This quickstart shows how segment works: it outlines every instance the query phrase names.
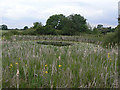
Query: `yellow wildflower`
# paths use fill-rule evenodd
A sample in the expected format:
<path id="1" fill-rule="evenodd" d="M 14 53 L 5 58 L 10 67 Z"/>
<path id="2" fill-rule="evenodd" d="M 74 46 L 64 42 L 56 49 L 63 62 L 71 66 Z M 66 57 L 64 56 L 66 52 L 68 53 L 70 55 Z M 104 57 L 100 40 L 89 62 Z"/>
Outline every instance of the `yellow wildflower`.
<path id="1" fill-rule="evenodd" d="M 14 67 L 12 66 L 14 65 L 10 64 L 11 67 Z"/>
<path id="2" fill-rule="evenodd" d="M 59 65 L 60 68 L 62 65 Z"/>
<path id="3" fill-rule="evenodd" d="M 110 61 L 112 60 L 111 58 Z"/>
<path id="4" fill-rule="evenodd" d="M 20 56 L 19 59 L 20 61 Z"/>
<path id="5" fill-rule="evenodd" d="M 47 67 L 47 64 L 44 66 Z"/>
<path id="6" fill-rule="evenodd" d="M 24 65 L 27 67 L 27 64 Z"/>
<path id="7" fill-rule="evenodd" d="M 18 62 L 14 63 L 17 65 L 18 65 Z"/>
<path id="8" fill-rule="evenodd" d="M 49 72 L 45 71 L 46 74 Z"/>
<path id="9" fill-rule="evenodd" d="M 110 58 L 110 53 L 108 53 L 108 58 Z"/>

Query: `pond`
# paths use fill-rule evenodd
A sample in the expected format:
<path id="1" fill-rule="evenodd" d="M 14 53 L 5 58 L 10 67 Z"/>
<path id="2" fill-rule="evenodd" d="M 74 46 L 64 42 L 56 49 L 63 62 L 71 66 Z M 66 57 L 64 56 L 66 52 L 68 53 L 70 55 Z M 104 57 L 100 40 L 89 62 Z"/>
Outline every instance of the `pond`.
<path id="1" fill-rule="evenodd" d="M 73 45 L 73 43 L 66 42 L 58 41 L 60 42 L 56 41 L 40 41 L 36 43 L 39 44 L 48 45 L 61 46 L 66 46 Z"/>

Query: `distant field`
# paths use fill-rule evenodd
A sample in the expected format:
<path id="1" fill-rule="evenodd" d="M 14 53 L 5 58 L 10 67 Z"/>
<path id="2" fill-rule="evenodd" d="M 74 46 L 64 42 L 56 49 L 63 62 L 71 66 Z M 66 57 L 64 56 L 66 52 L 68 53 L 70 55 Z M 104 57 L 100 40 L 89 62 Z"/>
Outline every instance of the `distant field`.
<path id="1" fill-rule="evenodd" d="M 12 31 L 21 31 L 19 30 L 0 30 L 0 33 L 4 32 L 3 33 L 5 32 Z"/>
<path id="2" fill-rule="evenodd" d="M 0 35 L 1 35 L 10 31 L 15 31 L 22 32 L 19 30 L 0 30 Z"/>
<path id="3" fill-rule="evenodd" d="M 8 30 L 0 30 L 0 33 L 4 32 L 8 32 Z"/>

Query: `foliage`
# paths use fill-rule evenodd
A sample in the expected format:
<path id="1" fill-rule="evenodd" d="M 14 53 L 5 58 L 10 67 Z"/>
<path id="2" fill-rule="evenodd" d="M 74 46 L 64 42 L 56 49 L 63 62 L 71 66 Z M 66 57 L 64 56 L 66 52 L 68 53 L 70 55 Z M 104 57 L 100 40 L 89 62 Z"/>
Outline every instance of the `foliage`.
<path id="1" fill-rule="evenodd" d="M 40 35 L 55 35 L 55 29 L 53 29 L 51 25 L 47 25 L 45 26 L 38 26 L 36 29 L 36 33 Z"/>
<path id="2" fill-rule="evenodd" d="M 98 24 L 97 27 L 98 29 L 103 28 L 103 25 L 102 24 Z"/>
<path id="3" fill-rule="evenodd" d="M 120 27 L 120 26 L 117 26 L 116 30 L 115 31 L 115 32 L 107 34 L 104 39 L 103 44 L 103 46 L 108 46 L 109 45 L 114 46 L 116 44 L 120 43 L 119 39 L 120 33 L 120 29 L 119 31 Z"/>
<path id="4" fill-rule="evenodd" d="M 23 28 L 24 30 L 28 29 L 28 26 L 26 26 Z"/>
<path id="5" fill-rule="evenodd" d="M 19 35 L 20 33 L 18 31 L 14 30 L 15 31 L 9 31 L 5 33 L 2 33 L 2 37 L 3 35 L 6 39 L 10 40 L 8 39 L 11 39 L 11 36 L 15 35 Z"/>
<path id="6" fill-rule="evenodd" d="M 51 25 L 52 27 L 52 28 L 60 30 L 62 30 L 63 26 L 64 26 L 63 21 L 66 17 L 62 14 L 57 14 L 59 15 L 56 14 L 51 16 L 50 16 L 47 21 L 46 24 L 46 26 Z"/>
<path id="7" fill-rule="evenodd" d="M 104 34 L 104 35 L 110 32 L 114 32 L 115 30 L 115 28 L 107 27 L 103 27 L 103 25 L 99 24 L 97 26 L 97 31 L 98 29 L 99 33 Z"/>
<path id="8" fill-rule="evenodd" d="M 70 46 L 64 46 L 60 47 L 49 45 L 40 45 L 36 43 L 36 36 L 34 40 L 30 41 L 24 40 L 25 39 L 24 35 L 19 37 L 24 41 L 9 42 L 9 41 L 4 42 L 2 48 L 2 64 L 3 68 L 2 79 L 2 87 L 5 88 L 17 88 L 17 85 L 19 85 L 19 88 L 118 88 L 118 66 L 117 68 L 118 62 L 118 55 L 116 52 L 112 52 L 111 49 L 105 49 L 97 45 L 92 44 L 88 43 L 89 44 L 78 42 L 72 42 L 76 45 Z M 19 79 L 16 78 L 16 75 L 18 69 L 19 71 Z M 29 39 L 28 40 L 32 37 L 29 36 L 25 36 Z M 43 40 L 39 40 L 37 41 L 41 41 Z M 16 82 L 19 81 L 19 83 Z"/>
<path id="9" fill-rule="evenodd" d="M 7 30 L 8 29 L 7 25 L 1 25 L 1 29 L 3 30 Z"/>
<path id="10" fill-rule="evenodd" d="M 83 18 L 85 17 L 83 17 L 79 14 L 76 14 L 68 16 L 68 18 L 71 22 L 72 21 L 73 24 L 72 24 L 74 32 L 84 32 L 88 29 L 86 23 L 86 19 Z"/>
<path id="11" fill-rule="evenodd" d="M 64 26 L 62 31 L 62 35 L 75 35 L 75 32 L 73 26 L 73 22 L 72 21 L 68 19 L 64 19 L 64 23 L 63 21 Z"/>
<path id="12" fill-rule="evenodd" d="M 62 14 L 57 14 L 59 15 L 55 14 L 57 15 L 53 15 L 47 20 L 46 25 L 51 25 L 52 27 L 53 28 L 58 30 L 62 30 L 60 32 L 60 34 L 65 35 L 75 35 L 80 33 L 81 32 L 88 32 L 88 30 L 89 32 L 88 27 L 86 23 L 86 19 L 83 18 L 85 17 L 83 17 L 79 14 L 74 14 L 67 17 L 66 17 Z"/>
<path id="13" fill-rule="evenodd" d="M 35 29 L 39 26 L 43 26 L 41 22 L 34 22 L 33 25 L 34 25 L 33 28 Z"/>
<path id="14" fill-rule="evenodd" d="M 103 27 L 103 25 L 102 24 L 98 24 L 96 29 L 95 27 L 92 32 L 92 27 L 88 24 L 90 23 L 87 23 L 85 18 L 79 14 L 72 14 L 68 16 L 67 17 L 62 14 L 56 14 L 51 16 L 50 16 L 46 22 L 46 23 L 45 27 L 41 22 L 34 22 L 33 25 L 34 26 L 29 29 L 28 30 L 28 26 L 25 26 L 24 29 L 17 29 L 16 27 L 16 30 L 26 30 L 24 31 L 19 33 L 19 34 L 24 35 L 79 35 L 84 33 L 89 34 L 99 35 L 102 34 L 104 35 L 108 33 L 109 32 L 114 32 L 115 30 L 115 28 L 107 27 Z M 6 27 L 8 26 L 4 25 L 3 26 L 5 30 L 5 26 Z M 10 28 L 9 30 L 11 30 Z"/>
<path id="15" fill-rule="evenodd" d="M 97 35 L 98 34 L 101 32 L 95 27 L 94 26 L 93 31 L 92 33 Z"/>
<path id="16" fill-rule="evenodd" d="M 31 29 L 28 29 L 24 31 L 20 32 L 20 35 L 36 35 L 37 34 L 35 30 L 30 28 Z"/>

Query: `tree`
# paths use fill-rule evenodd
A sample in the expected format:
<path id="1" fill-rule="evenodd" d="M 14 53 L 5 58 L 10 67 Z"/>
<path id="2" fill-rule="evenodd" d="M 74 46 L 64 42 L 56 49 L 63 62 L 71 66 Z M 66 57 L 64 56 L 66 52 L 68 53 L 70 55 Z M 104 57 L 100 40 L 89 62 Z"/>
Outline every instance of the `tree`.
<path id="1" fill-rule="evenodd" d="M 26 26 L 23 28 L 24 30 L 28 29 L 28 26 Z"/>
<path id="2" fill-rule="evenodd" d="M 87 25 L 88 29 L 92 31 L 92 28 L 90 24 L 89 23 L 85 24 Z"/>
<path id="3" fill-rule="evenodd" d="M 103 25 L 102 24 L 98 24 L 97 27 L 99 29 L 103 28 Z"/>
<path id="4" fill-rule="evenodd" d="M 7 25 L 2 25 L 1 28 L 3 30 L 8 30 L 8 29 Z"/>
<path id="5" fill-rule="evenodd" d="M 46 23 L 46 25 L 51 25 L 52 27 L 52 28 L 60 30 L 62 30 L 62 29 L 64 25 L 63 23 L 62 23 L 65 18 L 66 17 L 62 14 L 60 14 L 56 15 L 58 14 L 50 16 Z"/>
<path id="6" fill-rule="evenodd" d="M 86 19 L 79 14 L 69 15 L 71 16 L 66 17 L 62 14 L 61 14 L 56 15 L 58 14 L 54 15 L 50 16 L 51 17 L 47 20 L 46 25 L 51 25 L 52 27 L 53 28 L 57 30 L 57 33 L 59 29 L 60 30 L 62 31 L 62 34 L 70 35 L 77 34 L 81 32 L 87 32 L 89 30 L 86 22 Z"/>
<path id="7" fill-rule="evenodd" d="M 15 28 L 15 30 L 20 30 L 17 28 Z"/>
<path id="8" fill-rule="evenodd" d="M 45 34 L 50 35 L 56 35 L 56 33 L 54 27 L 53 29 L 51 25 L 48 25 L 44 26 L 45 30 Z"/>
<path id="9" fill-rule="evenodd" d="M 45 28 L 43 26 L 39 25 L 36 27 L 36 30 L 37 34 L 41 34 L 39 35 L 45 34 Z"/>
<path id="10" fill-rule="evenodd" d="M 73 22 L 70 20 L 66 18 L 66 20 L 65 18 L 63 22 L 64 26 L 62 32 L 63 35 L 74 35 L 75 33 L 73 25 Z"/>
<path id="11" fill-rule="evenodd" d="M 34 22 L 33 25 L 34 25 L 33 28 L 37 28 L 38 26 L 42 26 L 44 25 L 40 22 Z"/>
<path id="12" fill-rule="evenodd" d="M 95 26 L 93 29 L 93 34 L 98 34 L 99 32 L 97 28 Z"/>
<path id="13" fill-rule="evenodd" d="M 86 32 L 84 31 L 88 30 L 87 23 L 86 24 L 86 19 L 82 16 L 79 14 L 74 14 L 67 17 L 67 18 L 72 21 L 73 24 L 72 25 L 75 33 L 76 32 Z"/>

